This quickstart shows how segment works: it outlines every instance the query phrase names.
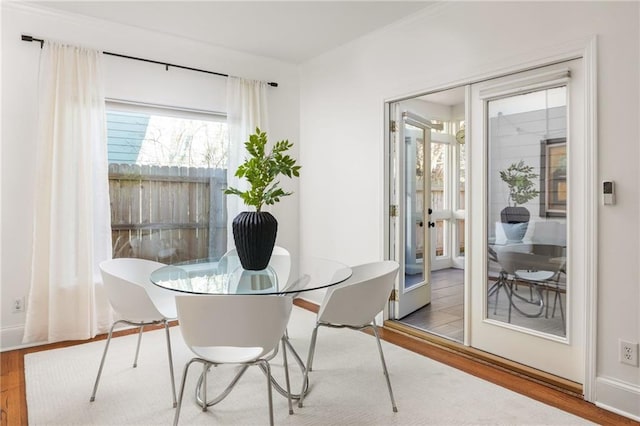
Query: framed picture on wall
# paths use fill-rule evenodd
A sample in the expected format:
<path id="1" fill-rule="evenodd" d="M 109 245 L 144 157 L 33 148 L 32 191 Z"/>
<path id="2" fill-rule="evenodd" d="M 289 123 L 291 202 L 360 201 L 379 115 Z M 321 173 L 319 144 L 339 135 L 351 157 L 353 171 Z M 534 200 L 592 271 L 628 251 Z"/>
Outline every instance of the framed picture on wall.
<path id="1" fill-rule="evenodd" d="M 555 138 L 553 139 L 546 139 L 541 141 L 540 170 L 540 217 L 566 217 L 567 197 L 567 168 L 566 145 L 566 138 Z"/>

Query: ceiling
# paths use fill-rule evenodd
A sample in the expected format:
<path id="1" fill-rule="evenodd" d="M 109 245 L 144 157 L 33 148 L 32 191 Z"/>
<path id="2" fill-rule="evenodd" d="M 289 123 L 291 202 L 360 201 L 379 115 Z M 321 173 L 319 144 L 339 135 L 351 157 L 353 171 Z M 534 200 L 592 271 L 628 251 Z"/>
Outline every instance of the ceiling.
<path id="1" fill-rule="evenodd" d="M 37 1 L 32 3 L 48 8 L 92 17 L 185 38 L 296 64 L 302 63 L 312 58 L 412 14 L 434 3 L 433 1 L 183 1 Z"/>

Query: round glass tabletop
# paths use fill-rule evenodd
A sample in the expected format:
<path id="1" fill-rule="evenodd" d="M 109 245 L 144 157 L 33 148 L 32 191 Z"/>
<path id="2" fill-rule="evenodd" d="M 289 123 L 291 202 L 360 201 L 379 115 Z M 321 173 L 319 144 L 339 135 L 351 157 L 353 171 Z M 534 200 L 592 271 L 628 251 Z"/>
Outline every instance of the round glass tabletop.
<path id="1" fill-rule="evenodd" d="M 325 288 L 341 283 L 350 277 L 352 272 L 350 267 L 340 262 L 321 258 L 302 258 L 298 261 L 293 256 L 273 254 L 267 269 L 259 271 L 244 270 L 236 254 L 224 256 L 220 259 L 202 259 L 164 266 L 151 273 L 150 279 L 154 284 L 167 289 L 188 293 L 202 294 L 293 294 Z"/>

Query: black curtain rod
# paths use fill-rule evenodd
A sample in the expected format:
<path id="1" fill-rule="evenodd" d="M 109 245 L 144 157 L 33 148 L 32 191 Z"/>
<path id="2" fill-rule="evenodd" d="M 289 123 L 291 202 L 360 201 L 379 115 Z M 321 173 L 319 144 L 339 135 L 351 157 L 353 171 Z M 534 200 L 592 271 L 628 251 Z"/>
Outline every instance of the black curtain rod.
<path id="1" fill-rule="evenodd" d="M 167 72 L 170 67 L 211 74 L 226 77 L 230 76 L 228 74 L 220 73 L 212 71 L 179 65 L 158 61 L 125 55 L 111 52 L 103 51 L 102 54 L 118 57 L 134 60 L 151 63 L 162 65 L 164 65 Z M 44 43 L 44 39 L 40 39 L 27 35 L 23 34 L 21 37 L 22 41 L 33 42 L 39 42 L 42 48 Z M 274 87 L 278 87 L 278 83 L 274 82 L 267 82 L 268 85 Z"/>

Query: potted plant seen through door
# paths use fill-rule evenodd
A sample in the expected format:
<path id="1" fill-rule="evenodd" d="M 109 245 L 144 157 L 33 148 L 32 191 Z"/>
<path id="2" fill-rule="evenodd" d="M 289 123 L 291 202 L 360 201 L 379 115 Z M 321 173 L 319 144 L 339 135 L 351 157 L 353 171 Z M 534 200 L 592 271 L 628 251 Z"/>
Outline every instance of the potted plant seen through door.
<path id="1" fill-rule="evenodd" d="M 508 242 L 520 242 L 526 233 L 530 217 L 530 213 L 527 208 L 522 205 L 539 195 L 539 191 L 535 188 L 533 179 L 537 178 L 539 175 L 533 172 L 533 167 L 525 165 L 524 161 L 520 160 L 519 162 L 511 164 L 508 168 L 499 172 L 502 180 L 507 184 L 509 192 L 509 205 L 501 211 L 501 220 Z"/>
<path id="2" fill-rule="evenodd" d="M 245 178 L 249 186 L 247 190 L 243 191 L 232 187 L 227 188 L 224 193 L 240 196 L 246 206 L 254 207 L 256 211 L 245 211 L 238 214 L 232 222 L 232 227 L 235 245 L 243 268 L 249 270 L 262 270 L 267 267 L 275 244 L 278 222 L 269 212 L 262 211 L 263 205 L 272 205 L 280 201 L 281 197 L 291 195 L 293 192 L 285 192 L 280 186 L 280 182 L 275 180 L 280 174 L 289 177 L 298 177 L 300 168 L 294 159 L 285 153 L 294 145 L 287 140 L 277 141 L 271 151 L 266 152 L 267 134 L 256 127 L 255 133 L 251 135 L 245 145 L 248 156 L 235 172 L 236 177 Z"/>

